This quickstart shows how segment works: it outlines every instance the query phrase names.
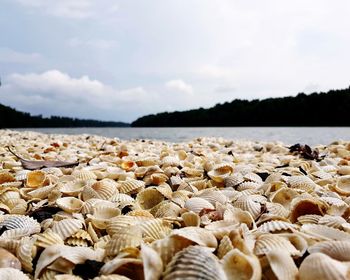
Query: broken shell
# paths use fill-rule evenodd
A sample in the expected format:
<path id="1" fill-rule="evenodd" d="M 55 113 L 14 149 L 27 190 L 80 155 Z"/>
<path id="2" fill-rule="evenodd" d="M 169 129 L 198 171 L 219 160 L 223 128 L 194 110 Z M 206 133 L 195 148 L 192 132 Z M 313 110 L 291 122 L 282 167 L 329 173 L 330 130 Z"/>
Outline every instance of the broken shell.
<path id="1" fill-rule="evenodd" d="M 281 250 L 275 251 L 270 251 L 266 253 L 266 256 L 268 260 L 270 266 L 273 272 L 277 279 L 286 280 L 292 280 L 297 279 L 298 273 L 298 269 L 295 264 L 293 259 L 288 252 L 286 252 Z"/>
<path id="2" fill-rule="evenodd" d="M 30 171 L 27 175 L 26 182 L 26 186 L 30 188 L 35 188 L 43 186 L 45 182 L 46 178 L 46 173 L 42 171 L 38 170 L 34 171 Z"/>
<path id="3" fill-rule="evenodd" d="M 56 200 L 56 203 L 58 207 L 67 212 L 70 213 L 80 212 L 80 211 L 84 204 L 84 202 L 74 197 L 63 197 L 65 198 L 60 198 Z"/>
<path id="4" fill-rule="evenodd" d="M 11 268 L 9 267 L 21 270 L 21 262 L 12 254 L 6 250 L 2 248 L 0 248 L 0 268 Z"/>
<path id="5" fill-rule="evenodd" d="M 258 258 L 254 255 L 247 255 L 243 253 L 237 249 L 233 249 L 225 255 L 221 261 L 223 269 L 224 269 L 226 276 L 228 280 L 241 279 L 245 279 L 256 280 L 261 279 L 262 273 L 260 264 Z"/>
<path id="6" fill-rule="evenodd" d="M 137 203 L 140 205 L 141 209 L 145 209 L 145 210 L 153 208 L 155 206 L 164 200 L 164 196 L 156 189 L 150 188 L 146 188 L 137 194 L 136 200 L 136 204 Z"/>

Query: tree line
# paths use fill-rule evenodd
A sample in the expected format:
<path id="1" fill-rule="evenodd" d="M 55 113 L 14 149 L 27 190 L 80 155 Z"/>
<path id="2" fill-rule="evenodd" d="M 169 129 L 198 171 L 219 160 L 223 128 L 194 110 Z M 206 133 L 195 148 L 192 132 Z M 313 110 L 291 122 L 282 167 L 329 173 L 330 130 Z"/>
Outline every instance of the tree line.
<path id="1" fill-rule="evenodd" d="M 249 101 L 248 100 L 236 99 L 231 102 L 226 102 L 222 104 L 217 104 L 213 107 L 206 109 L 201 108 L 192 110 L 184 111 L 166 112 L 144 116 L 134 121 L 130 126 L 137 127 L 181 127 L 242 126 L 350 126 L 350 86 L 349 88 L 338 90 L 331 90 L 327 92 L 315 93 L 308 95 L 301 93 L 294 97 L 270 98 L 260 100 L 256 99 Z"/>
<path id="2" fill-rule="evenodd" d="M 130 125 L 122 122 L 102 121 L 87 119 L 82 119 L 65 117 L 53 116 L 46 118 L 41 115 L 33 116 L 28 113 L 18 111 L 10 107 L 0 104 L 0 128 L 24 128 L 47 127 L 125 127 Z"/>

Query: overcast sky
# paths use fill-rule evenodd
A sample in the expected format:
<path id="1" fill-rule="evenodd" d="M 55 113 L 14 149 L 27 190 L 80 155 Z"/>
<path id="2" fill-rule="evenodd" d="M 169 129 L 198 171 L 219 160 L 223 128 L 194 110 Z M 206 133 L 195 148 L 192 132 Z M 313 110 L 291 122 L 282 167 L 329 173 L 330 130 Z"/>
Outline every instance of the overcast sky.
<path id="1" fill-rule="evenodd" d="M 210 106 L 237 98 L 248 99 L 292 95 L 302 92 L 326 91 L 333 88 L 344 88 L 349 86 L 350 42 L 350 0 L 327 1 L 323 0 L 264 1 L 208 0 L 0 0 L 0 74 L 3 84 L 0 88 L 0 103 L 34 114 L 53 115 L 110 120 L 132 121 L 145 114 Z"/>

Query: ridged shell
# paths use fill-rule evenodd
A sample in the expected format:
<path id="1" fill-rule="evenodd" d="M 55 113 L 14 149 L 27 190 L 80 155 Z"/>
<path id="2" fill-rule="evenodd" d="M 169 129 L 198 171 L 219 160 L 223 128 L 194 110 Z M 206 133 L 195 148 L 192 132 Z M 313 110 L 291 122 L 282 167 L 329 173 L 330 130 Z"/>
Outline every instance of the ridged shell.
<path id="1" fill-rule="evenodd" d="M 233 245 L 230 239 L 226 234 L 221 240 L 217 250 L 217 256 L 220 260 L 221 259 L 229 252 L 234 249 Z"/>
<path id="2" fill-rule="evenodd" d="M 128 194 L 134 194 L 139 192 L 145 187 L 145 183 L 143 181 L 132 179 L 127 180 L 122 182 L 120 182 L 119 192 L 121 193 Z"/>
<path id="3" fill-rule="evenodd" d="M 318 252 L 323 253 L 334 259 L 338 260 L 339 261 L 350 261 L 350 241 L 344 241 L 326 241 L 317 243 L 314 245 L 308 248 L 309 253 L 316 253 Z"/>
<path id="4" fill-rule="evenodd" d="M 83 230 L 79 230 L 71 236 L 66 239 L 66 244 L 73 246 L 82 246 L 86 247 L 93 244 L 93 241 L 90 235 L 87 231 Z"/>
<path id="5" fill-rule="evenodd" d="M 322 217 L 321 215 L 311 214 L 306 214 L 308 215 L 303 215 L 298 217 L 297 220 L 300 224 L 317 224 Z"/>
<path id="6" fill-rule="evenodd" d="M 241 196 L 243 197 L 239 197 L 232 205 L 250 213 L 255 220 L 261 213 L 261 204 L 250 196 L 244 197 L 246 196 Z"/>
<path id="7" fill-rule="evenodd" d="M 195 195 L 195 197 L 199 197 L 204 199 L 211 203 L 214 207 L 215 206 L 217 202 L 223 204 L 225 204 L 228 200 L 228 198 L 223 194 L 219 191 L 216 191 L 211 189 L 208 189 L 201 191 Z"/>
<path id="8" fill-rule="evenodd" d="M 38 170 L 34 171 L 32 171 L 28 173 L 27 174 L 26 182 L 26 186 L 30 188 L 35 188 L 43 186 L 45 182 L 46 178 L 46 173 L 42 171 Z"/>
<path id="9" fill-rule="evenodd" d="M 115 182 L 113 180 L 109 179 L 104 179 L 91 184 L 87 184 L 82 191 L 82 199 L 85 201 L 92 198 L 96 198 L 100 199 L 107 200 L 113 196 L 117 191 L 117 186 Z"/>
<path id="10" fill-rule="evenodd" d="M 0 279 L 3 280 L 14 280 L 12 279 L 21 280 L 30 280 L 30 278 L 24 274 L 24 273 L 17 269 L 11 268 L 0 268 Z"/>
<path id="11" fill-rule="evenodd" d="M 283 232 L 287 231 L 292 232 L 297 230 L 298 228 L 298 226 L 294 224 L 287 222 L 281 221 L 275 220 L 277 221 L 271 221 L 264 223 L 260 226 L 259 226 L 257 230 L 261 232 L 266 232 L 264 233 L 273 232 Z"/>
<path id="12" fill-rule="evenodd" d="M 230 176 L 227 176 L 224 180 L 225 186 L 226 188 L 231 187 L 235 188 L 236 187 L 240 184 L 244 182 L 244 179 L 242 174 L 238 173 L 235 173 Z"/>
<path id="13" fill-rule="evenodd" d="M 60 186 L 60 191 L 64 194 L 71 196 L 76 196 L 81 192 L 88 181 L 78 179 L 73 181 L 72 181 L 62 184 L 61 188 Z"/>
<path id="14" fill-rule="evenodd" d="M 293 259 L 288 252 L 286 252 L 281 250 L 278 250 L 274 251 L 270 251 L 266 253 L 266 256 L 268 260 L 270 266 L 273 272 L 277 279 L 289 280 L 293 280 L 297 279 L 298 273 L 298 269 L 295 264 Z"/>
<path id="15" fill-rule="evenodd" d="M 180 207 L 176 204 L 172 202 L 169 202 L 159 207 L 155 214 L 155 218 L 174 217 L 178 217 L 181 211 L 181 207 Z"/>
<path id="16" fill-rule="evenodd" d="M 339 216 L 324 215 L 319 221 L 318 224 L 323 225 L 324 225 L 335 228 L 342 229 L 342 225 L 346 223 L 346 220 L 343 218 Z"/>
<path id="17" fill-rule="evenodd" d="M 24 236 L 28 236 L 32 234 L 40 232 L 41 228 L 40 224 L 37 221 L 30 217 L 22 215 L 6 215 L 4 220 L 0 224 L 0 228 L 4 228 L 4 226 L 7 230 L 0 236 L 3 238 L 19 238 Z"/>
<path id="18" fill-rule="evenodd" d="M 259 256 L 259 255 L 263 255 L 267 253 L 268 252 L 275 250 L 282 250 L 287 252 L 291 255 L 294 256 L 299 256 L 300 252 L 291 244 L 291 242 L 284 238 L 277 235 L 271 234 L 265 234 L 258 237 L 255 244 L 254 253 Z"/>
<path id="19" fill-rule="evenodd" d="M 311 280 L 320 279 L 327 280 L 344 279 L 349 279 L 349 266 L 338 261 L 333 259 L 326 255 L 321 253 L 313 253 L 306 257 L 300 266 L 299 273 L 299 280 Z"/>
<path id="20" fill-rule="evenodd" d="M 83 227 L 83 223 L 79 220 L 75 219 L 65 219 L 54 223 L 52 230 L 55 234 L 56 233 L 64 240 L 75 233 L 80 229 Z"/>
<path id="21" fill-rule="evenodd" d="M 205 279 L 222 280 L 226 279 L 225 274 L 218 261 L 216 257 L 209 251 L 206 248 L 198 246 L 190 246 L 176 254 L 168 265 L 167 265 L 163 274 L 163 280 L 198 279 Z"/>
<path id="22" fill-rule="evenodd" d="M 350 234 L 340 230 L 323 225 L 309 224 L 305 224 L 301 226 L 301 231 L 306 233 L 315 238 L 321 240 L 342 240 L 347 241 L 345 240 L 350 240 Z"/>
<path id="23" fill-rule="evenodd" d="M 34 245 L 36 240 L 35 238 L 23 237 L 25 238 L 22 238 L 18 247 L 17 246 L 17 250 L 16 254 L 18 258 L 21 262 L 23 270 L 24 270 L 31 273 L 33 270 L 33 260 L 36 255 L 36 246 Z"/>
<path id="24" fill-rule="evenodd" d="M 262 273 L 260 264 L 258 259 L 255 255 L 251 254 L 252 255 L 247 255 L 243 253 L 237 249 L 233 249 L 225 255 L 223 259 L 221 260 L 222 266 L 224 270 L 228 280 L 243 279 L 257 280 L 261 279 Z"/>
<path id="25" fill-rule="evenodd" d="M 203 209 L 210 209 L 214 210 L 215 209 L 213 205 L 205 199 L 197 197 L 194 197 L 189 199 L 185 202 L 184 207 L 185 208 L 190 211 L 193 211 L 194 213 L 198 213 Z"/>
<path id="26" fill-rule="evenodd" d="M 156 189 L 150 188 L 146 188 L 137 194 L 136 200 L 136 204 L 137 203 L 140 205 L 141 209 L 147 210 L 152 208 L 164 200 L 164 196 Z"/>
<path id="27" fill-rule="evenodd" d="M 7 172 L 0 172 L 0 184 L 3 184 L 8 182 L 12 182 L 16 180 L 14 176 L 11 173 Z"/>
<path id="28" fill-rule="evenodd" d="M 141 245 L 142 239 L 142 233 L 138 226 L 129 226 L 131 227 L 127 227 L 123 228 L 114 234 L 109 242 L 107 243 L 106 248 L 106 255 L 109 256 L 115 256 L 121 251 L 127 248 L 135 248 Z"/>
<path id="29" fill-rule="evenodd" d="M 61 198 L 57 199 L 56 203 L 58 207 L 59 207 L 63 210 L 69 213 L 75 213 L 80 212 L 80 211 L 84 204 L 84 202 L 74 197 L 63 197 L 65 198 Z"/>
<path id="30" fill-rule="evenodd" d="M 171 187 L 167 184 L 162 184 L 158 186 L 157 185 L 156 190 L 159 192 L 166 198 L 169 199 L 171 199 L 172 195 L 172 191 Z"/>
<path id="31" fill-rule="evenodd" d="M 163 269 L 163 264 L 161 259 L 157 252 L 151 247 L 145 244 L 141 244 L 141 257 L 143 261 L 143 267 L 145 280 L 156 280 L 160 279 Z"/>
<path id="32" fill-rule="evenodd" d="M 130 226 L 139 224 L 139 223 L 151 220 L 153 220 L 148 217 L 138 216 L 123 216 L 121 215 L 111 219 L 106 229 L 107 232 L 111 237 L 121 229 L 125 227 L 129 227 Z"/>
<path id="33" fill-rule="evenodd" d="M 143 240 L 147 242 L 151 242 L 155 240 L 164 238 L 165 236 L 169 235 L 172 230 L 172 226 L 170 222 L 157 218 L 158 219 L 153 219 L 145 221 L 139 224 L 139 226 L 142 231 Z"/>
<path id="34" fill-rule="evenodd" d="M 291 186 L 289 187 L 294 188 L 302 190 L 309 192 L 314 190 L 317 186 L 317 184 L 308 177 L 306 176 L 291 176 L 290 178 L 289 176 L 287 183 Z"/>
<path id="35" fill-rule="evenodd" d="M 93 172 L 89 170 L 85 170 L 81 169 L 82 170 L 74 170 L 71 175 L 78 179 L 83 180 L 89 180 L 94 179 L 94 181 L 97 177 L 94 172 Z"/>
<path id="36" fill-rule="evenodd" d="M 57 188 L 56 185 L 49 185 L 47 186 L 41 187 L 27 192 L 27 196 L 28 195 L 33 198 L 38 198 L 42 199 L 47 198 L 50 193 L 55 189 Z"/>
<path id="37" fill-rule="evenodd" d="M 56 233 L 51 231 L 51 230 L 45 231 L 47 232 L 37 234 L 36 237 L 35 245 L 39 247 L 46 248 L 52 245 L 59 244 L 63 245 L 64 243 L 63 239 Z"/>

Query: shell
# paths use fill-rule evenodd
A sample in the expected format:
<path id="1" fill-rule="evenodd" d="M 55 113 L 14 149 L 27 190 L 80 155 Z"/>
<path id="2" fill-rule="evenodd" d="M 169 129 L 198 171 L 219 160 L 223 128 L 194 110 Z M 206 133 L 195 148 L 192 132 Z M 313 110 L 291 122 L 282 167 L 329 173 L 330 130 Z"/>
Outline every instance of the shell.
<path id="1" fill-rule="evenodd" d="M 164 198 L 162 194 L 156 189 L 151 188 L 147 188 L 138 193 L 136 199 L 136 203 L 138 203 L 140 205 L 141 209 L 147 210 L 152 208 L 164 200 Z"/>
<path id="2" fill-rule="evenodd" d="M 125 227 L 130 227 L 128 226 L 136 225 L 143 222 L 152 220 L 151 218 L 142 216 L 119 216 L 112 218 L 109 222 L 106 228 L 107 233 L 111 236 L 111 237 L 121 229 Z"/>
<path id="3" fill-rule="evenodd" d="M 262 207 L 261 209 L 261 204 L 250 196 L 241 196 L 243 197 L 239 197 L 232 205 L 250 213 L 254 219 L 258 218 L 258 217 L 261 213 Z"/>
<path id="4" fill-rule="evenodd" d="M 293 188 L 303 190 L 308 192 L 313 191 L 316 187 L 317 189 L 317 184 L 308 177 L 306 176 L 292 176 L 288 178 L 287 182 L 291 188 Z"/>
<path id="5" fill-rule="evenodd" d="M 213 205 L 205 199 L 197 197 L 194 197 L 189 199 L 185 202 L 184 207 L 185 208 L 189 211 L 193 211 L 193 212 L 198 214 L 202 209 L 209 209 L 213 210 L 215 209 Z"/>
<path id="6" fill-rule="evenodd" d="M 119 192 L 121 193 L 128 194 L 132 194 L 140 192 L 145 186 L 145 183 L 142 181 L 133 179 L 129 179 L 129 180 L 121 182 L 120 183 Z"/>
<path id="7" fill-rule="evenodd" d="M 115 256 L 121 251 L 128 248 L 135 248 L 140 246 L 142 241 L 142 233 L 138 227 L 136 226 L 129 226 L 131 227 L 127 227 L 123 228 L 114 234 L 109 242 L 107 243 L 106 248 L 106 255 L 109 256 Z"/>
<path id="8" fill-rule="evenodd" d="M 8 229 L 0 236 L 3 238 L 13 238 L 13 239 L 31 235 L 40 232 L 41 228 L 40 224 L 37 221 L 30 217 L 22 215 L 5 215 L 4 219 L 0 224 L 0 228 L 4 228 Z"/>
<path id="9" fill-rule="evenodd" d="M 151 242 L 158 239 L 161 239 L 170 234 L 172 227 L 171 223 L 165 220 L 157 218 L 158 219 L 153 219 L 145 221 L 144 222 L 139 224 L 139 226 L 142 231 L 143 239 L 148 242 Z"/>
<path id="10" fill-rule="evenodd" d="M 52 245 L 58 244 L 58 245 L 62 244 L 63 246 L 64 242 L 60 235 L 50 230 L 46 231 L 47 232 L 37 234 L 36 237 L 35 245 L 39 247 L 46 248 Z"/>
<path id="11" fill-rule="evenodd" d="M 273 194 L 270 199 L 271 199 L 272 202 L 281 204 L 283 206 L 287 209 L 289 208 L 291 203 L 294 198 L 298 196 L 298 193 L 294 190 L 287 187 L 282 187 Z"/>
<path id="12" fill-rule="evenodd" d="M 339 194 L 347 196 L 350 195 L 350 175 L 344 175 L 346 176 L 342 176 L 337 179 L 337 182 L 335 188 L 333 189 L 339 193 Z"/>
<path id="13" fill-rule="evenodd" d="M 235 173 L 230 176 L 228 176 L 224 179 L 225 187 L 227 188 L 231 187 L 235 188 L 236 187 L 240 184 L 244 182 L 244 179 L 242 174 L 240 173 Z"/>
<path id="14" fill-rule="evenodd" d="M 247 255 L 243 253 L 237 249 L 233 249 L 225 255 L 221 262 L 226 275 L 228 280 L 241 279 L 247 279 L 256 280 L 261 279 L 262 274 L 261 267 L 259 261 L 257 257 L 253 255 Z"/>
<path id="15" fill-rule="evenodd" d="M 221 204 L 225 204 L 228 200 L 228 198 L 223 194 L 219 191 L 217 191 L 210 189 L 206 189 L 196 194 L 195 197 L 199 197 L 204 199 L 211 203 L 214 207 L 215 206 L 217 202 Z"/>
<path id="16" fill-rule="evenodd" d="M 343 279 L 348 279 L 348 273 L 349 269 L 348 265 L 342 263 L 338 261 L 333 259 L 326 255 L 321 253 L 313 253 L 306 257 L 300 266 L 299 273 L 299 280 L 307 280 L 322 279 L 326 280 Z"/>
<path id="17" fill-rule="evenodd" d="M 93 172 L 89 170 L 85 170 L 81 169 L 82 170 L 74 170 L 71 175 L 75 177 L 76 179 L 85 180 L 93 180 L 97 179 L 97 177 L 94 172 Z"/>
<path id="18" fill-rule="evenodd" d="M 18 245 L 16 254 L 18 258 L 21 262 L 23 270 L 24 270 L 31 273 L 33 270 L 33 259 L 35 258 L 36 254 L 36 248 L 35 244 L 36 240 L 35 238 L 23 237 L 25 238 L 22 238 L 19 245 Z"/>
<path id="19" fill-rule="evenodd" d="M 151 247 L 145 244 L 141 244 L 141 257 L 143 261 L 143 267 L 145 280 L 157 280 L 161 277 L 163 269 L 163 263 L 160 257 L 156 251 Z"/>
<path id="20" fill-rule="evenodd" d="M 70 213 L 80 212 L 80 211 L 84 204 L 84 202 L 74 197 L 63 197 L 65 198 L 60 198 L 56 200 L 56 203 L 58 207 L 67 212 Z"/>
<path id="21" fill-rule="evenodd" d="M 41 254 L 38 260 L 34 276 L 36 278 L 38 278 L 46 267 L 51 264 L 58 259 L 63 259 L 69 262 L 74 264 L 83 263 L 88 259 L 98 261 L 102 260 L 104 254 L 104 250 L 93 250 L 89 248 L 79 247 L 73 247 L 62 245 L 53 245 L 46 248 Z"/>
<path id="22" fill-rule="evenodd" d="M 350 234 L 340 230 L 323 225 L 309 224 L 305 224 L 301 226 L 301 231 L 306 233 L 311 236 L 319 240 L 350 240 Z"/>
<path id="23" fill-rule="evenodd" d="M 291 222 L 295 223 L 300 216 L 311 214 L 322 215 L 320 216 L 324 215 L 327 209 L 327 205 L 323 202 L 321 200 L 310 198 L 297 198 L 292 201 L 290 217 Z"/>
<path id="24" fill-rule="evenodd" d="M 284 238 L 277 235 L 271 234 L 263 234 L 257 238 L 255 245 L 254 252 L 257 256 L 266 254 L 268 252 L 276 250 L 282 250 L 289 253 L 290 255 L 295 256 L 300 256 L 300 252 L 294 247 L 290 241 Z"/>
<path id="25" fill-rule="evenodd" d="M 31 171 L 27 173 L 26 182 L 26 186 L 30 188 L 35 188 L 43 186 L 46 180 L 46 173 L 42 171 L 38 170 L 34 171 Z"/>
<path id="26" fill-rule="evenodd" d="M 21 280 L 30 280 L 30 278 L 24 274 L 24 273 L 19 270 L 12 268 L 0 268 L 0 279 L 5 280 L 14 280 L 12 279 Z"/>
<path id="27" fill-rule="evenodd" d="M 281 250 L 278 250 L 274 251 L 270 251 L 266 253 L 266 256 L 268 260 L 270 266 L 273 272 L 277 279 L 293 280 L 298 278 L 297 277 L 299 272 L 292 258 L 289 254 L 289 253 Z"/>
<path id="28" fill-rule="evenodd" d="M 85 201 L 92 198 L 96 198 L 100 199 L 107 200 L 114 195 L 117 191 L 117 186 L 115 182 L 113 180 L 109 179 L 103 179 L 103 180 L 96 182 L 92 184 L 87 184 L 83 189 L 81 195 L 82 193 L 82 199 Z"/>
<path id="29" fill-rule="evenodd" d="M 110 219 L 111 219 L 121 214 L 121 210 L 119 209 L 114 206 L 107 206 L 100 205 L 93 207 L 93 215 L 89 214 L 87 214 L 87 216 L 91 221 L 94 227 L 95 227 L 99 229 L 106 229 L 106 228 L 109 223 Z"/>
<path id="30" fill-rule="evenodd" d="M 84 230 L 79 230 L 71 236 L 66 239 L 66 244 L 73 246 L 79 246 L 88 247 L 88 246 L 93 244 L 92 238 L 88 232 Z"/>
<path id="31" fill-rule="evenodd" d="M 176 254 L 168 265 L 167 265 L 163 274 L 163 280 L 190 279 L 208 279 L 222 280 L 226 279 L 225 274 L 218 261 L 216 257 L 209 251 L 206 248 L 198 246 L 190 246 Z"/>
<path id="32" fill-rule="evenodd" d="M 273 232 L 285 232 L 285 231 L 289 232 L 293 232 L 297 230 L 298 228 L 298 226 L 289 222 L 281 221 L 275 220 L 277 221 L 271 221 L 264 223 L 260 226 L 259 226 L 257 230 L 261 232 L 266 232 L 264 233 Z"/>
<path id="33" fill-rule="evenodd" d="M 80 229 L 83 227 L 83 223 L 80 221 L 76 219 L 64 219 L 62 220 L 54 223 L 52 230 L 55 234 L 56 233 L 64 240 L 75 233 Z"/>
<path id="34" fill-rule="evenodd" d="M 66 183 L 64 184 L 60 187 L 60 191 L 64 194 L 71 196 L 78 196 L 78 194 L 82 191 L 84 187 L 87 183 L 88 181 L 78 179 Z"/>
<path id="35" fill-rule="evenodd" d="M 172 237 L 181 237 L 190 241 L 198 245 L 212 248 L 216 248 L 218 244 L 216 239 L 213 233 L 206 229 L 201 228 L 197 227 L 184 227 L 186 228 L 177 229 L 172 231 L 171 236 Z"/>
<path id="36" fill-rule="evenodd" d="M 217 256 L 220 260 L 221 259 L 229 252 L 234 249 L 233 245 L 230 239 L 226 234 L 221 240 L 217 250 Z"/>
<path id="37" fill-rule="evenodd" d="M 350 261 L 350 257 L 349 253 L 350 249 L 350 241 L 344 241 L 326 241 L 318 243 L 308 248 L 309 253 L 317 253 L 317 252 L 326 254 L 330 257 L 339 261 Z"/>
<path id="38" fill-rule="evenodd" d="M 21 263 L 13 254 L 6 250 L 2 248 L 0 248 L 0 268 L 10 268 L 21 269 Z"/>
<path id="39" fill-rule="evenodd" d="M 181 217 L 183 220 L 185 226 L 188 227 L 192 226 L 197 227 L 201 226 L 200 225 L 200 218 L 198 214 L 190 211 L 191 212 L 186 212 L 181 215 Z"/>

